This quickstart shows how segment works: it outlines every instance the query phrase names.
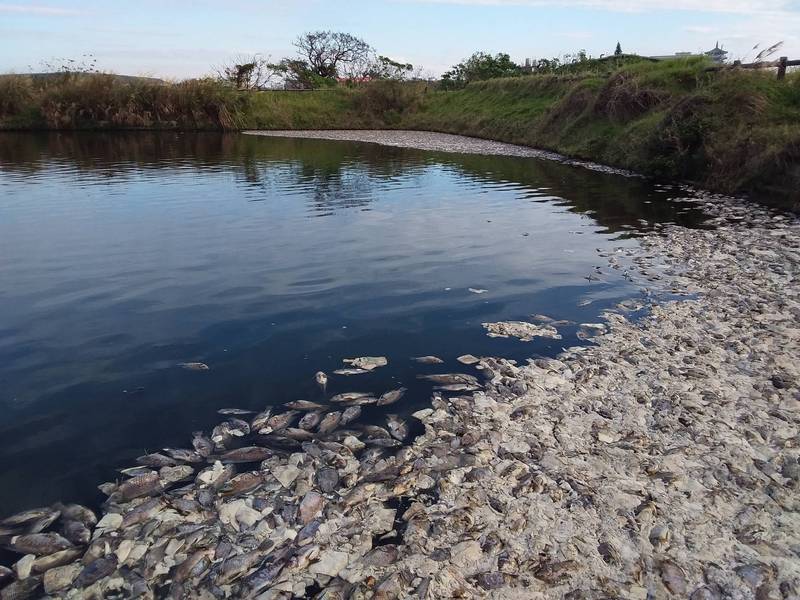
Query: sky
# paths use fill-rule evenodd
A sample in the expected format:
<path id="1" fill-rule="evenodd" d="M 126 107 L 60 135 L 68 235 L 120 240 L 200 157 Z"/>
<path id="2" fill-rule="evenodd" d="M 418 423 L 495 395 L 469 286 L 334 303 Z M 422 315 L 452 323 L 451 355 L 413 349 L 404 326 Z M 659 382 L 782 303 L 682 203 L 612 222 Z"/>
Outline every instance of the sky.
<path id="1" fill-rule="evenodd" d="M 0 72 L 38 72 L 69 58 L 80 62 L 91 53 L 99 69 L 116 73 L 180 79 L 208 74 L 236 56 L 258 53 L 276 60 L 294 53 L 292 42 L 301 32 L 325 29 L 344 31 L 363 37 L 381 54 L 422 68 L 425 74 L 437 76 L 476 50 L 508 53 L 516 60 L 558 56 L 584 49 L 592 56 L 612 53 L 618 40 L 625 52 L 646 55 L 665 55 L 680 51 L 695 52 L 711 49 L 718 40 L 731 59 L 751 61 L 760 49 L 781 41 L 785 44 L 777 54 L 800 59 L 800 0 L 570 0 L 559 2 L 547 0 L 201 0 L 47 0 L 0 2 Z"/>

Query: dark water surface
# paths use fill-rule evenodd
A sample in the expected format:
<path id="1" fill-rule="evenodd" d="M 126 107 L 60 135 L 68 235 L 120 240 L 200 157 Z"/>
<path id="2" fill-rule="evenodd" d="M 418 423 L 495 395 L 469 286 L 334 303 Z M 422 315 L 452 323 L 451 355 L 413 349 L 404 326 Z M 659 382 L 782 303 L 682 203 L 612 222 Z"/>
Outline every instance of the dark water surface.
<path id="1" fill-rule="evenodd" d="M 411 388 L 406 398 L 388 412 L 409 413 L 428 403 L 431 388 L 414 380 L 418 372 L 470 371 L 453 360 L 461 354 L 500 355 L 522 360 L 535 354 L 552 355 L 577 342 L 574 328 L 563 328 L 564 339 L 529 342 L 487 338 L 480 322 L 524 318 L 535 312 L 580 322 L 597 321 L 600 310 L 640 291 L 598 257 L 595 249 L 636 244 L 635 234 L 659 222 L 699 223 L 700 217 L 690 206 L 669 201 L 670 191 L 645 182 L 534 159 L 445 154 L 352 143 L 208 134 L 0 134 L 0 515 L 61 499 L 91 503 L 97 500 L 96 483 L 115 478 L 115 468 L 131 465 L 137 455 L 166 446 L 187 446 L 194 429 L 209 429 L 221 419 L 215 410 L 231 406 L 256 409 L 297 398 L 321 399 L 312 375 L 342 367 L 342 357 L 387 355 L 390 365 L 365 376 L 331 378 L 329 393 L 352 390 L 381 392 L 401 384 Z M 442 367 L 419 366 L 408 357 L 433 353 L 449 361 Z M 191 360 L 209 364 L 210 372 L 191 372 L 176 366 Z M 586 279 L 597 264 L 604 267 L 600 282 Z M 469 293 L 469 287 L 489 290 L 484 294 Z M 365 418 L 380 419 L 376 408 Z"/>

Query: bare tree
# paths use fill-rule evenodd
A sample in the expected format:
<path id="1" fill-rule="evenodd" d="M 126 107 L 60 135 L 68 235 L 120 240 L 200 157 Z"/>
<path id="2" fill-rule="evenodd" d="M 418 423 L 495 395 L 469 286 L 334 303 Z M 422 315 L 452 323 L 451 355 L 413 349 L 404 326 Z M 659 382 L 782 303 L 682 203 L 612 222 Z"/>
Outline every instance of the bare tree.
<path id="1" fill-rule="evenodd" d="M 269 62 L 269 58 L 257 54 L 252 56 L 239 55 L 218 69 L 218 76 L 222 79 L 231 83 L 239 89 L 248 90 L 264 89 L 277 75 L 275 68 Z"/>
<path id="2" fill-rule="evenodd" d="M 373 53 L 371 46 L 363 40 L 348 33 L 328 31 L 317 31 L 303 34 L 294 43 L 299 53 L 316 75 L 325 78 L 336 78 L 342 70 L 353 71 L 361 64 L 365 65 L 369 63 L 369 59 Z"/>

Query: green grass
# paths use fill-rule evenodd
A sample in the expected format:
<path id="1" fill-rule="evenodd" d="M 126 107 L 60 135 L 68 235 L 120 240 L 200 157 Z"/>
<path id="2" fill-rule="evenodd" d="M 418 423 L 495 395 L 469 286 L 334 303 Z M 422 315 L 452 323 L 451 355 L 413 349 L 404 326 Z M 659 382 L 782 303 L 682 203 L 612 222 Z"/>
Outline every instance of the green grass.
<path id="1" fill-rule="evenodd" d="M 793 73 L 780 83 L 770 71 L 711 71 L 705 59 L 690 58 L 659 62 L 628 60 L 622 64 L 597 61 L 590 69 L 561 75 L 539 75 L 474 82 L 457 91 L 442 91 L 422 83 L 377 82 L 358 89 L 339 88 L 310 92 L 237 92 L 215 81 L 199 80 L 167 85 L 145 81 L 121 81 L 111 76 L 73 77 L 36 82 L 22 76 L 0 77 L 0 128 L 336 129 L 401 128 L 449 132 L 533 146 L 670 179 L 686 179 L 723 192 L 762 190 L 799 200 L 800 185 L 800 73 Z"/>

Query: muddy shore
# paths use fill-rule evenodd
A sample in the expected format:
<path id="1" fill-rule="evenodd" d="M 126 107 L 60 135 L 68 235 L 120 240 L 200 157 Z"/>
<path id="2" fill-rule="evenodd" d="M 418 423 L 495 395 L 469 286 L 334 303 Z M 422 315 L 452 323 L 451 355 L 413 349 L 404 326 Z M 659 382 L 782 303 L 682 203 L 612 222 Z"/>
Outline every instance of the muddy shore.
<path id="1" fill-rule="evenodd" d="M 494 357 L 479 358 L 479 384 L 467 377 L 434 394 L 430 408 L 416 413 L 426 432 L 402 447 L 396 443 L 402 435 L 354 435 L 345 428 L 284 448 L 258 438 L 251 418 L 246 434 L 237 435 L 236 421 L 185 451 L 147 459 L 132 478 L 104 486 L 110 499 L 98 517 L 72 506 L 57 506 L 0 525 L 4 542 L 16 547 L 21 559 L 10 571 L 0 571 L 1 598 L 67 597 L 326 598 L 693 598 L 790 599 L 800 593 L 800 221 L 737 200 L 684 189 L 675 193 L 702 206 L 715 229 L 695 231 L 668 225 L 642 238 L 639 249 L 598 248 L 598 256 L 611 268 L 629 260 L 645 293 L 606 313 L 604 322 L 583 326 L 594 345 L 567 349 L 556 359 L 532 359 L 525 366 Z M 248 438 L 246 448 L 265 448 L 263 461 L 228 453 L 245 444 L 234 438 Z M 528 333 L 553 332 L 545 316 L 536 316 Z M 442 364 L 440 373 L 465 373 L 463 365 Z M 513 328 L 487 326 L 487 331 L 513 334 Z M 279 418 L 265 435 L 287 428 Z M 659 291 L 680 298 L 662 303 Z M 643 308 L 648 316 L 631 318 Z"/>

